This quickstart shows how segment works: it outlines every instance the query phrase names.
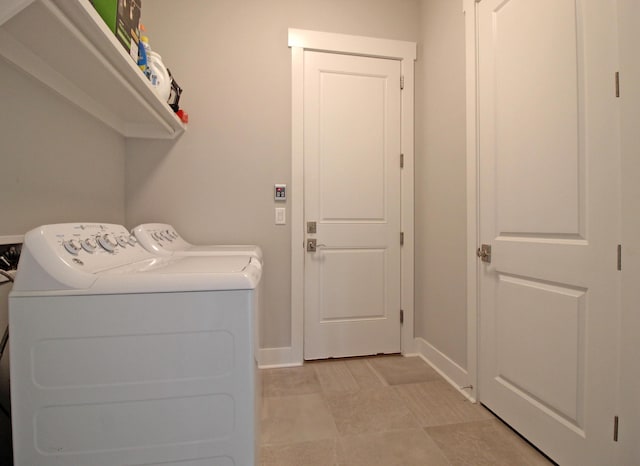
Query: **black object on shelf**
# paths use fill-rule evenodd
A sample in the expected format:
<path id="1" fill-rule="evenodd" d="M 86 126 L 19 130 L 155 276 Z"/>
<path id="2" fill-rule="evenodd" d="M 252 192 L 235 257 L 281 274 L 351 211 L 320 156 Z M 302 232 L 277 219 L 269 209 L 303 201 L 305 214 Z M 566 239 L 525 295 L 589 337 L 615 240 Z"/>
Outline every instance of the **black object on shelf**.
<path id="1" fill-rule="evenodd" d="M 168 101 L 169 105 L 176 113 L 179 109 L 179 101 L 182 91 L 182 89 L 177 83 L 173 77 L 171 71 L 167 68 L 168 73 L 171 79 L 171 87 L 169 96 Z"/>

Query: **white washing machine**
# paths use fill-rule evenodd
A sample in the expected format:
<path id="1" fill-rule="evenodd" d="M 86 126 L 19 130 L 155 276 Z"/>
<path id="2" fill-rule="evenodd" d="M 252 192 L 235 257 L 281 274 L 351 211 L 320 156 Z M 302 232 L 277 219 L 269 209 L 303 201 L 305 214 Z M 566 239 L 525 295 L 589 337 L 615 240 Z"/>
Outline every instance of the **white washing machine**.
<path id="1" fill-rule="evenodd" d="M 159 255 L 234 255 L 239 254 L 252 256 L 262 262 L 263 258 L 262 250 L 259 246 L 251 245 L 194 245 L 186 241 L 176 230 L 172 225 L 159 223 L 147 223 L 135 227 L 132 232 L 141 245 L 146 249 Z"/>
<path id="2" fill-rule="evenodd" d="M 180 257 L 158 257 L 145 250 L 123 226 L 106 224 L 60 224 L 40 227 L 26 234 L 15 283 L 9 299 L 12 410 L 14 461 L 16 466 L 61 465 L 120 465 L 243 466 L 257 463 L 260 393 L 256 359 L 261 263 L 250 256 Z"/>

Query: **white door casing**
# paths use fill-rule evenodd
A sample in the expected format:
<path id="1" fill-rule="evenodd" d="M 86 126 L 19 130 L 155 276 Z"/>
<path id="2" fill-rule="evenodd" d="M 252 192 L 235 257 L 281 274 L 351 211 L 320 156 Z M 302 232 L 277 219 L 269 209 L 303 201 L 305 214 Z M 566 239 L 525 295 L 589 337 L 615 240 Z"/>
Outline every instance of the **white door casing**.
<path id="1" fill-rule="evenodd" d="M 401 251 L 401 304 L 404 311 L 404 324 L 401 329 L 401 350 L 403 354 L 413 353 L 413 274 L 414 222 L 413 218 L 414 128 L 414 62 L 416 58 L 416 43 L 409 42 L 296 29 L 289 29 L 288 41 L 292 55 L 292 182 L 289 190 L 292 246 L 291 333 L 291 346 L 261 351 L 261 366 L 268 366 L 301 364 L 303 360 L 304 259 L 306 254 L 305 250 L 303 162 L 303 106 L 304 50 L 315 50 L 399 60 L 404 81 L 404 89 L 401 96 L 401 150 L 404 155 L 404 167 L 401 174 L 401 228 L 405 235 L 404 245 Z"/>
<path id="2" fill-rule="evenodd" d="M 305 359 L 367 355 L 381 353 L 396 353 L 400 351 L 400 88 L 400 63 L 396 60 L 311 51 L 304 51 L 304 181 L 305 221 L 315 223 L 315 232 L 307 232 L 307 240 L 317 241 L 317 247 L 307 253 L 305 259 L 305 310 L 304 353 Z"/>
<path id="3" fill-rule="evenodd" d="M 479 273 L 479 399 L 561 465 L 607 465 L 613 457 L 613 427 L 617 389 L 617 356 L 619 309 L 619 275 L 616 255 L 620 226 L 618 113 L 613 78 L 617 69 L 616 0 L 484 0 L 477 5 L 478 49 L 479 226 L 480 242 L 492 245 L 491 264 L 482 263 Z"/>
<path id="4" fill-rule="evenodd" d="M 640 158 L 637 151 L 640 146 L 640 84 L 640 56 L 637 52 L 637 45 L 640 41 L 640 3 L 636 0 L 618 0 L 620 60 L 621 149 L 622 169 L 622 245 L 621 270 L 622 278 L 621 293 L 622 307 L 620 344 L 620 405 L 618 410 L 620 423 L 618 443 L 620 455 L 615 463 L 625 465 L 640 464 L 640 381 L 640 365 L 637 360 L 640 349 L 640 313 L 638 309 L 640 302 L 640 245 L 640 235 L 640 191 Z"/>

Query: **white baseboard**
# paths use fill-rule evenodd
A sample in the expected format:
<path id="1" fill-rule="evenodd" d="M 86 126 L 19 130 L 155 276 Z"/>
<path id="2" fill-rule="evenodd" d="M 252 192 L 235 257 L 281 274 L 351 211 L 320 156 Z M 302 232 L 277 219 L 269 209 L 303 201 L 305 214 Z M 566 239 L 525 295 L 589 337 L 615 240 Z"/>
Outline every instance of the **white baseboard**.
<path id="1" fill-rule="evenodd" d="M 476 402 L 474 395 L 476 390 L 461 387 L 467 387 L 471 384 L 467 371 L 433 346 L 428 342 L 422 338 L 415 338 L 415 342 L 414 346 L 417 354 L 419 356 L 432 367 L 448 382 L 457 390 L 472 402 Z"/>
<path id="2" fill-rule="evenodd" d="M 293 347 L 282 347 L 278 348 L 263 348 L 259 350 L 259 368 L 266 368 L 301 366 L 304 362 L 301 360 L 294 354 Z"/>
<path id="3" fill-rule="evenodd" d="M 414 338 L 414 352 L 404 354 L 404 356 L 419 356 L 428 364 L 436 370 L 442 377 L 467 398 L 473 402 L 477 401 L 471 394 L 475 394 L 475 390 L 462 389 L 470 384 L 467 371 L 422 338 Z M 259 367 L 262 369 L 272 368 L 301 366 L 303 362 L 298 356 L 292 347 L 282 347 L 278 348 L 263 348 L 259 350 Z"/>

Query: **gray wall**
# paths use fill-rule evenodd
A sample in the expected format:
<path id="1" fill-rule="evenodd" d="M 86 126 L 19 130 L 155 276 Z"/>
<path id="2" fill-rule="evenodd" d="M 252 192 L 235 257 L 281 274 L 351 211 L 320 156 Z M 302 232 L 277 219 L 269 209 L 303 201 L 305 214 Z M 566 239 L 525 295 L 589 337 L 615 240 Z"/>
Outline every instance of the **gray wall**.
<path id="1" fill-rule="evenodd" d="M 264 249 L 266 263 L 265 286 L 266 310 L 262 324 L 261 347 L 290 346 L 290 225 L 274 226 L 273 183 L 290 183 L 291 123 L 291 61 L 286 32 L 289 27 L 413 41 L 419 40 L 419 1 L 415 0 L 217 0 L 182 0 L 178 9 L 174 0 L 156 0 L 144 4 L 142 18 L 150 38 L 151 48 L 159 52 L 185 91 L 181 103 L 190 116 L 189 129 L 174 146 L 133 141 L 128 144 L 127 171 L 127 222 L 130 227 L 145 221 L 160 220 L 170 222 L 193 243 L 256 243 Z"/>
<path id="2" fill-rule="evenodd" d="M 421 30 L 416 67 L 416 153 L 415 194 L 416 215 L 415 296 L 415 336 L 422 338 L 463 368 L 467 366 L 466 327 L 466 188 L 465 37 L 462 1 L 444 0 L 423 0 L 421 12 Z"/>
<path id="3" fill-rule="evenodd" d="M 28 77 L 0 58 L 0 101 L 3 109 L 0 119 L 0 153 L 2 180 L 0 184 L 0 235 L 17 235 L 42 224 L 81 221 L 96 221 L 120 223 L 124 222 L 124 139 L 32 78 Z"/>

